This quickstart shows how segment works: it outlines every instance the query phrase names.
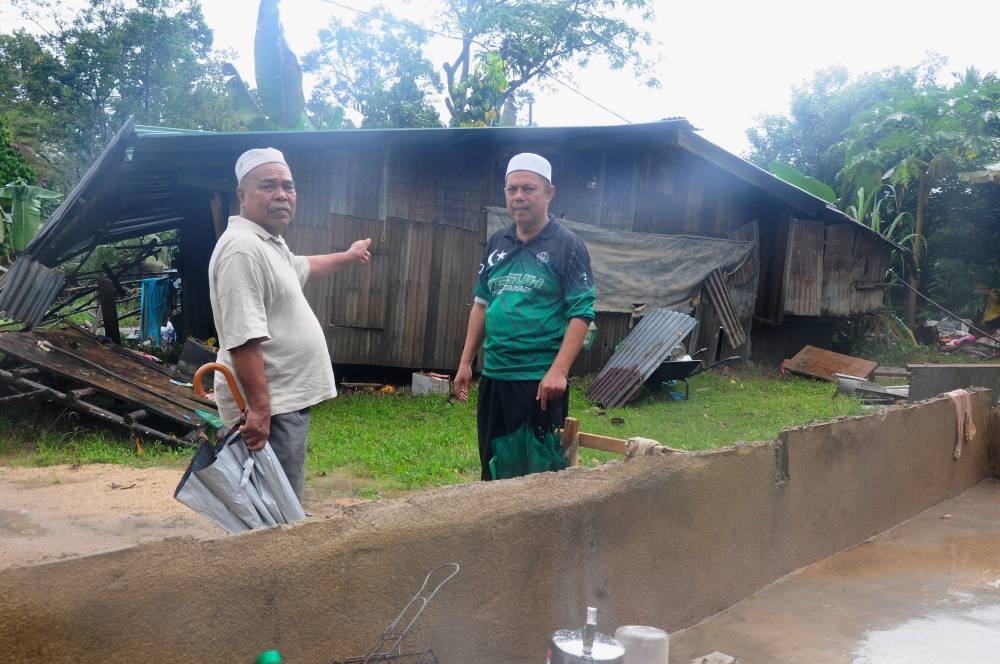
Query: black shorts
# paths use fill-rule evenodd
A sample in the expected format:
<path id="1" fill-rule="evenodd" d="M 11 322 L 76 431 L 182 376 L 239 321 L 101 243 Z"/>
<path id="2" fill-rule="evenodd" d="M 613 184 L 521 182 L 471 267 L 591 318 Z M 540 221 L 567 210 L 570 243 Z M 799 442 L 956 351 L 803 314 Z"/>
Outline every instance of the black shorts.
<path id="1" fill-rule="evenodd" d="M 480 381 L 477 412 L 477 430 L 482 471 L 481 480 L 492 480 L 489 463 L 493 456 L 491 440 L 515 432 L 524 425 L 530 426 L 541 441 L 547 432 L 561 427 L 568 413 L 569 399 L 569 389 L 558 399 L 548 401 L 546 410 L 542 411 L 536 398 L 539 381 L 503 381 L 482 377 Z"/>

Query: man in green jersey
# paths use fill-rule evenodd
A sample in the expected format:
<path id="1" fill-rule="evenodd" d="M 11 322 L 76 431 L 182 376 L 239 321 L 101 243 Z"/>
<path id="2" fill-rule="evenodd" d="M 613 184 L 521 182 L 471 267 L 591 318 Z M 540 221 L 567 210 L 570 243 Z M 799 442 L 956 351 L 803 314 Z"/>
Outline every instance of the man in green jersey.
<path id="1" fill-rule="evenodd" d="M 456 395 L 466 401 L 472 377 L 472 363 L 482 345 L 484 358 L 477 414 L 477 425 L 483 481 L 491 479 L 489 462 L 493 457 L 492 441 L 528 425 L 539 439 L 562 424 L 568 412 L 567 373 L 581 348 L 594 312 L 595 290 L 588 251 L 578 237 L 547 212 L 555 194 L 549 162 L 537 154 L 523 153 L 513 156 L 507 167 L 505 187 L 506 205 L 514 223 L 489 237 L 479 273 L 463 351 L 455 381 Z"/>

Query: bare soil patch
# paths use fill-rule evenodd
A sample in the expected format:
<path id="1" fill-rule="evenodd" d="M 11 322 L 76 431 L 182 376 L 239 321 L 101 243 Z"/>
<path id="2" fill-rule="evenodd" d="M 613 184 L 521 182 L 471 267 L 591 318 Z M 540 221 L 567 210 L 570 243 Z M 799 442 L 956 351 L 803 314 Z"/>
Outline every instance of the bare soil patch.
<path id="1" fill-rule="evenodd" d="M 227 536 L 225 531 L 173 498 L 173 493 L 184 472 L 183 468 L 139 468 L 110 464 L 87 464 L 28 468 L 0 466 L 0 569 L 44 563 L 120 549 L 172 537 L 188 537 L 203 540 Z M 353 483 L 341 477 L 327 475 L 312 481 L 306 490 L 304 508 L 315 514 L 328 512 L 360 500 L 352 496 Z"/>

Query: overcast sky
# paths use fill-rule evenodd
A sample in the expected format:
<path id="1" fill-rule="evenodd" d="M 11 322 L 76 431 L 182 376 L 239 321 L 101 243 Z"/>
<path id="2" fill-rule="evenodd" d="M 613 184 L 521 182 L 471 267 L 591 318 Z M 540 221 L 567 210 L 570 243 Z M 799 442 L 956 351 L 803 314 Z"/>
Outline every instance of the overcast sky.
<path id="1" fill-rule="evenodd" d="M 642 88 L 627 70 L 614 72 L 596 62 L 575 76 L 574 86 L 593 102 L 562 87 L 557 91 L 536 91 L 533 119 L 545 126 L 649 122 L 672 116 L 685 116 L 711 140 L 740 155 L 748 148 L 744 133 L 761 113 L 787 113 L 790 90 L 819 69 L 842 63 L 853 73 L 878 70 L 894 65 L 913 66 L 930 50 L 948 56 L 949 70 L 960 71 L 973 64 L 985 72 L 1000 69 L 997 28 L 1000 8 L 988 3 L 961 4 L 904 2 L 897 0 L 840 0 L 834 4 L 783 0 L 755 2 L 710 0 L 670 2 L 657 0 L 655 23 L 648 27 L 659 44 L 647 54 L 658 61 L 656 73 L 664 85 L 655 91 Z M 362 1 L 284 0 L 280 7 L 286 34 L 299 56 L 317 44 L 316 32 L 333 15 L 351 17 L 344 5 L 365 11 L 378 3 Z M 255 10 L 236 15 L 229 0 L 202 0 L 206 18 L 216 35 L 216 46 L 248 54 L 236 66 L 252 80 L 252 50 Z M 383 3 L 394 12 L 419 21 L 427 5 L 396 1 Z M 455 53 L 455 42 L 439 41 L 442 55 Z"/>
<path id="2" fill-rule="evenodd" d="M 645 54 L 657 61 L 656 74 L 664 86 L 652 91 L 638 85 L 628 70 L 613 72 L 597 62 L 576 74 L 573 84 L 585 97 L 557 85 L 558 91 L 535 89 L 534 121 L 544 126 L 650 122 L 673 116 L 686 116 L 707 138 L 740 155 L 748 149 L 744 131 L 755 124 L 755 118 L 764 113 L 787 113 L 790 89 L 810 78 L 814 71 L 840 63 L 854 73 L 879 70 L 893 65 L 914 66 L 930 50 L 948 57 L 949 70 L 960 71 L 973 64 L 984 72 L 1000 70 L 1000 51 L 997 47 L 1000 7 L 987 3 L 946 4 L 891 0 L 839 0 L 833 3 L 727 0 L 677 1 L 655 0 L 656 22 L 647 26 L 658 44 Z M 254 80 L 252 54 L 257 2 L 249 0 L 201 0 L 207 22 L 214 32 L 216 49 L 235 49 L 240 55 L 235 64 L 248 81 Z M 282 0 L 280 10 L 288 41 L 299 57 L 319 43 L 315 33 L 334 15 L 347 19 L 355 15 L 345 7 L 366 11 L 378 4 L 367 0 Z M 396 14 L 419 22 L 427 19 L 428 3 L 387 0 L 383 4 Z M 456 42 L 437 38 L 432 56 L 436 64 L 454 55 Z M 0 20 L 12 15 L 2 7 L 10 0 L 0 0 Z"/>

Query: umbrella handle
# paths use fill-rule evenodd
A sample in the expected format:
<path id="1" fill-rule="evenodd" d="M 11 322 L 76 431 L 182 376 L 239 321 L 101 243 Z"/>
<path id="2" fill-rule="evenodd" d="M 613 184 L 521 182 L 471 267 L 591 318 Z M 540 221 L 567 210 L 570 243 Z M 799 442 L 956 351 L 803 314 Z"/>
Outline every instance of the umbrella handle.
<path id="1" fill-rule="evenodd" d="M 222 364 L 215 362 L 211 362 L 203 365 L 196 371 L 192 380 L 196 394 L 204 399 L 206 395 L 202 382 L 205 374 L 211 371 L 218 371 L 223 374 L 232 393 L 237 407 L 241 413 L 245 413 L 246 409 L 246 404 L 236 384 L 235 378 L 229 368 Z"/>

